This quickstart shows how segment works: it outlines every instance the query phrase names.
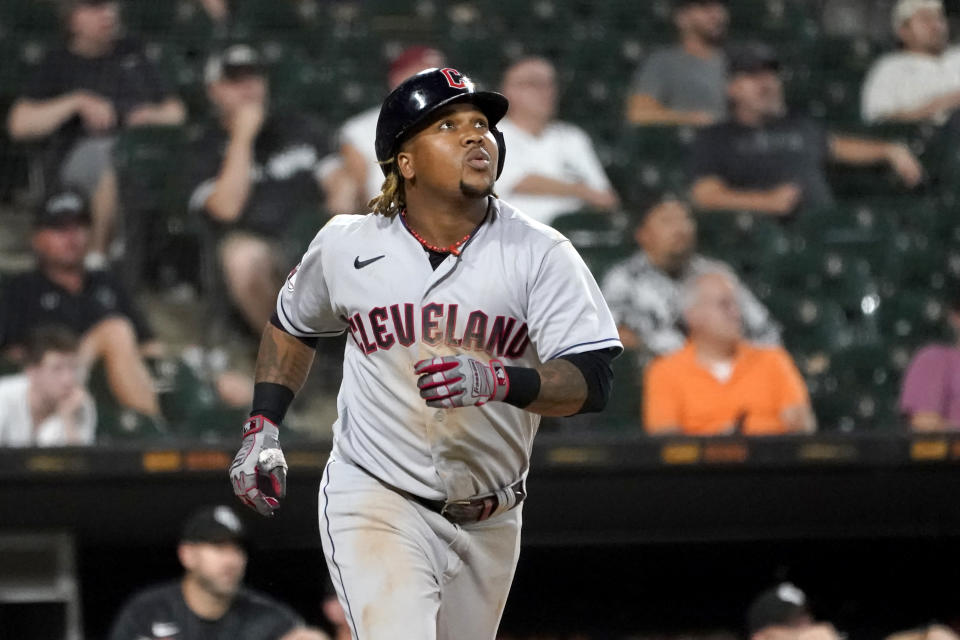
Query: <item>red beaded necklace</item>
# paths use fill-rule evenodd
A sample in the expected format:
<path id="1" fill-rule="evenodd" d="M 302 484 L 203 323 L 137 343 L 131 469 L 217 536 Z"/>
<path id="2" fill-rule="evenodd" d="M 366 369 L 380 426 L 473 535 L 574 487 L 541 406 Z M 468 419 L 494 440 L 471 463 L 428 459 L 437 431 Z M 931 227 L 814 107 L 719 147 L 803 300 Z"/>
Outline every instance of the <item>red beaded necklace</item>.
<path id="1" fill-rule="evenodd" d="M 445 248 L 434 245 L 428 242 L 415 230 L 406 222 L 405 208 L 399 212 L 404 221 L 404 225 L 410 233 L 424 248 L 437 253 L 449 253 L 455 256 L 459 256 L 462 247 L 471 237 L 473 232 L 466 234 L 463 238 L 451 245 Z"/>

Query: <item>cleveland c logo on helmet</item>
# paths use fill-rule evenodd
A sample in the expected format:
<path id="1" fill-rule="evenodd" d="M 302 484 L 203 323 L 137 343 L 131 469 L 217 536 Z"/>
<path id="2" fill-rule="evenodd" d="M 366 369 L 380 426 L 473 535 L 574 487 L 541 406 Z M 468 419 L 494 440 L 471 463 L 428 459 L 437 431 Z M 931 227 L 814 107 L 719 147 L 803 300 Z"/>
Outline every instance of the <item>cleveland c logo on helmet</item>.
<path id="1" fill-rule="evenodd" d="M 450 68 L 444 68 L 440 70 L 446 79 L 450 87 L 457 89 L 462 89 L 466 88 L 465 79 L 464 75 L 456 69 Z"/>
<path id="2" fill-rule="evenodd" d="M 502 134 L 496 126 L 508 109 L 507 99 L 499 93 L 478 90 L 468 76 L 454 68 L 432 68 L 413 75 L 398 86 L 385 99 L 380 111 L 376 129 L 375 148 L 377 159 L 385 176 L 389 174 L 394 157 L 403 140 L 427 122 L 439 109 L 454 103 L 470 103 L 477 107 L 488 119 L 491 132 L 494 136 L 499 150 L 497 177 L 501 175 L 505 154 L 505 146 Z"/>

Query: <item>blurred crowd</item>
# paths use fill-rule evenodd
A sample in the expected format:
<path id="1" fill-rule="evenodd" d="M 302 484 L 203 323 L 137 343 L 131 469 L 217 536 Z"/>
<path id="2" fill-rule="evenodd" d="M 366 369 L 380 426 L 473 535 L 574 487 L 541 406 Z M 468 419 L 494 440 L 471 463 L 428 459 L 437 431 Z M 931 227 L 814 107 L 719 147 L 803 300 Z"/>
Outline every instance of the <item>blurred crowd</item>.
<path id="1" fill-rule="evenodd" d="M 953 148 L 960 97 L 960 55 L 950 43 L 950 23 L 941 0 L 860 1 L 856 0 L 676 0 L 655 3 L 674 42 L 650 47 L 616 89 L 624 98 L 607 112 L 582 115 L 562 107 L 593 86 L 566 85 L 571 76 L 549 46 L 506 51 L 496 77 L 479 78 L 509 97 L 511 107 L 501 126 L 509 153 L 496 193 L 528 215 L 569 235 L 601 282 L 628 351 L 619 359 L 613 415 L 599 418 L 598 429 L 617 421 L 651 435 L 782 435 L 870 427 L 929 431 L 960 429 L 960 300 L 946 252 L 924 251 L 924 242 L 949 244 L 953 228 L 951 160 L 928 151 L 934 143 Z M 253 350 L 275 306 L 277 290 L 317 231 L 331 215 L 365 212 L 381 181 L 372 145 L 379 106 L 376 99 L 345 120 L 274 97 L 271 53 L 235 18 L 249 1 L 183 0 L 177 9 L 207 31 L 198 65 L 204 103 L 183 98 L 156 54 L 123 19 L 131 4 L 113 0 L 36 0 L 57 9 L 59 42 L 50 45 L 12 91 L 6 117 L 7 145 L 25 158 L 24 180 L 0 202 L 0 225 L 9 230 L 0 250 L 0 446 L 53 446 L 154 438 L 230 438 L 251 400 Z M 875 55 L 860 78 L 859 125 L 843 127 L 807 104 L 795 104 L 799 72 L 791 48 L 740 28 L 731 5 L 752 3 L 770 13 L 807 16 L 825 42 L 866 42 Z M 293 437 L 328 437 L 332 421 L 344 338 L 325 341 L 307 392 L 292 410 Z M 450 59 L 442 39 L 419 34 L 420 41 L 368 53 L 362 64 L 376 70 L 381 97 L 411 74 L 448 64 L 471 74 L 475 59 Z M 837 193 L 836 175 L 855 175 L 857 195 L 895 194 L 893 210 L 846 211 L 848 192 Z M 661 139 L 665 131 L 678 142 L 644 160 L 615 161 L 610 148 Z M 889 290 L 847 287 L 860 258 L 872 277 L 886 264 L 898 278 Z M 851 415 L 820 410 L 844 393 L 858 400 Z M 680 154 L 681 180 L 664 179 L 668 154 Z M 892 256 L 890 239 L 921 243 L 918 252 Z M 877 328 L 877 307 L 905 311 Z M 285 1 L 304 17 L 324 3 Z M 883 127 L 925 136 L 926 148 Z M 830 75 L 837 58 L 812 71 Z M 900 368 L 886 366 L 895 350 Z M 317 52 L 314 63 L 335 65 Z"/>

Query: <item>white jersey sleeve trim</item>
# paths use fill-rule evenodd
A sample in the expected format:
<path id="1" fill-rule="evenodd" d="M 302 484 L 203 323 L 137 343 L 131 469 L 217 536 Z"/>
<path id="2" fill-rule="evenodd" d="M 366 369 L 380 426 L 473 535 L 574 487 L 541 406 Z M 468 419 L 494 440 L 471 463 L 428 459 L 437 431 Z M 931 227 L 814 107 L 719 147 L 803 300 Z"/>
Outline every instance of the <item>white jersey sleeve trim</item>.
<path id="1" fill-rule="evenodd" d="M 289 318 L 284 308 L 283 297 L 282 293 L 278 295 L 276 309 L 278 318 L 285 331 L 297 337 L 305 338 L 324 337 L 333 337 L 343 334 L 346 330 L 346 328 L 340 330 L 323 332 L 311 332 L 297 328 Z"/>

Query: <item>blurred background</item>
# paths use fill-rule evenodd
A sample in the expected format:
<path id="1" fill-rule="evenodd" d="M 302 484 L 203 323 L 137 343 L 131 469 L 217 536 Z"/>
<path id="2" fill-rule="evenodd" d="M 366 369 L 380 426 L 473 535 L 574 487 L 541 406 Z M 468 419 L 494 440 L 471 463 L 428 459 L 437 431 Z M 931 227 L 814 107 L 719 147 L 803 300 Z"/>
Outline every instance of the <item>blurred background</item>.
<path id="1" fill-rule="evenodd" d="M 960 221 L 958 214 L 960 51 L 953 46 L 960 6 L 931 0 L 530 0 L 0 0 L 0 292 L 0 610 L 0 638 L 107 638 L 113 618 L 131 593 L 182 573 L 176 551 L 181 523 L 196 506 L 233 502 L 226 472 L 249 408 L 257 343 L 283 279 L 330 215 L 364 212 L 381 179 L 371 158 L 378 105 L 393 86 L 425 67 L 452 66 L 512 100 L 503 128 L 508 152 L 498 196 L 570 238 L 602 287 L 628 349 L 614 363 L 616 385 L 605 413 L 543 422 L 533 456 L 520 565 L 501 628 L 503 638 L 759 638 L 746 613 L 757 594 L 789 580 L 806 594 L 803 607 L 842 637 L 879 638 L 915 629 L 925 638 L 960 622 L 958 481 L 960 477 Z M 245 582 L 289 604 L 309 623 L 337 633 L 322 604 L 328 591 L 317 529 L 316 490 L 330 444 L 344 344 L 367 335 L 323 340 L 309 380 L 286 417 L 284 446 L 291 466 L 290 497 L 275 522 L 240 513 L 252 539 Z M 700 368 L 687 355 L 726 352 Z"/>

